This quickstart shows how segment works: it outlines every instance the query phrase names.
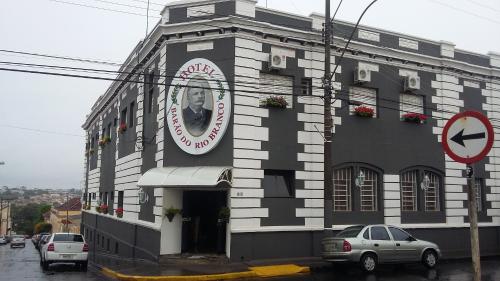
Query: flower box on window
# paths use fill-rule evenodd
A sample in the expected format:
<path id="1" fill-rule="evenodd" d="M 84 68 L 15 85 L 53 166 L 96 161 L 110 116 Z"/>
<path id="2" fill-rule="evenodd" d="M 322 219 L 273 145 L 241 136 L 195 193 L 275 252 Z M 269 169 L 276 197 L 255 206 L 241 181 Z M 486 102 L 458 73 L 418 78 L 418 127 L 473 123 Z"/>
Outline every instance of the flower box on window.
<path id="1" fill-rule="evenodd" d="M 373 108 L 361 105 L 354 108 L 353 113 L 358 116 L 363 117 L 372 118 L 374 115 L 374 110 Z"/>
<path id="2" fill-rule="evenodd" d="M 261 106 L 265 107 L 280 108 L 286 108 L 288 104 L 288 103 L 283 96 L 271 96 L 261 101 Z"/>
<path id="3" fill-rule="evenodd" d="M 88 149 L 87 152 L 87 153 L 89 156 L 92 155 L 95 151 L 95 150 L 91 148 L 92 149 Z"/>
<path id="4" fill-rule="evenodd" d="M 427 116 L 423 114 L 415 113 L 407 113 L 403 115 L 402 114 L 401 120 L 407 122 L 420 124 L 425 122 L 427 118 Z"/>
<path id="5" fill-rule="evenodd" d="M 107 214 L 108 212 L 108 206 L 105 204 L 101 204 L 99 208 L 100 208 L 100 212 L 104 214 Z"/>
<path id="6" fill-rule="evenodd" d="M 120 207 L 115 210 L 117 211 L 115 211 L 118 218 L 122 218 L 123 216 L 123 212 L 124 212 L 123 208 Z"/>
<path id="7" fill-rule="evenodd" d="M 127 125 L 126 123 L 122 123 L 119 125 L 118 132 L 121 133 L 122 133 L 126 131 L 127 129 Z"/>

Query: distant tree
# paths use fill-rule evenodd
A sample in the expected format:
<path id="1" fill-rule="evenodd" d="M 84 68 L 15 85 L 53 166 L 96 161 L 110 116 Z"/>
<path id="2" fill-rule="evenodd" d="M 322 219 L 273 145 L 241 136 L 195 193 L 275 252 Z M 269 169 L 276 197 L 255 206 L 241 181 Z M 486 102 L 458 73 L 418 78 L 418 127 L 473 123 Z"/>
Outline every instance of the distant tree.
<path id="1" fill-rule="evenodd" d="M 39 223 L 43 221 L 43 213 L 51 210 L 51 206 L 46 204 L 32 204 L 34 203 L 23 206 L 12 205 L 12 220 L 15 227 L 14 231 L 18 233 L 22 233 L 31 235 L 34 231 L 34 226 Z"/>
<path id="2" fill-rule="evenodd" d="M 52 225 L 50 223 L 40 222 L 41 223 L 37 223 L 34 228 L 34 234 L 36 234 L 44 232 L 51 232 L 52 230 Z"/>

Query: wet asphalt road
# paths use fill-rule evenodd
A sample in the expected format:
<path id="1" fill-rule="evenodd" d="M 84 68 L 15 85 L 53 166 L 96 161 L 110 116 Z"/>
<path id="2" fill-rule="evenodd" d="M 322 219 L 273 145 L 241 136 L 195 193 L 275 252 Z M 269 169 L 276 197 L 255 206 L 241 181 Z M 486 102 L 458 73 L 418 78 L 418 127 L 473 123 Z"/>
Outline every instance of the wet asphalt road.
<path id="1" fill-rule="evenodd" d="M 399 265 L 380 265 L 375 274 L 364 274 L 360 269 L 355 266 L 345 265 L 336 266 L 330 269 L 324 270 L 307 275 L 291 277 L 265 279 L 269 281 L 426 281 L 430 280 L 435 281 L 473 281 L 471 261 L 462 260 L 444 261 L 435 269 L 430 270 L 419 264 Z M 500 258 L 489 258 L 481 261 L 482 271 L 482 281 L 500 281 Z"/>
<path id="2" fill-rule="evenodd" d="M 0 281 L 15 281 L 19 280 L 28 281 L 50 280 L 53 281 L 58 280 L 62 281 L 99 280 L 106 280 L 101 277 L 96 275 L 89 270 L 88 272 L 83 272 L 76 268 L 71 264 L 55 264 L 50 266 L 49 271 L 44 272 L 39 264 L 40 259 L 39 258 L 38 252 L 34 247 L 31 240 L 26 239 L 26 248 L 17 248 L 11 249 L 9 244 L 0 246 Z"/>

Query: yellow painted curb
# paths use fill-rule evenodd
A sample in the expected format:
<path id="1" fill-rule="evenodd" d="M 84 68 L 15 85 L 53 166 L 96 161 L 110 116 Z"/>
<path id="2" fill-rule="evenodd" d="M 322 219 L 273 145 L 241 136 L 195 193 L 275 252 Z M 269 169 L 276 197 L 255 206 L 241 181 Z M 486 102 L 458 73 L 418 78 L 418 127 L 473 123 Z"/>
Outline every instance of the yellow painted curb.
<path id="1" fill-rule="evenodd" d="M 286 264 L 284 265 L 261 266 L 259 267 L 250 267 L 249 269 L 257 274 L 258 277 L 273 277 L 290 275 L 302 273 L 306 273 L 310 272 L 310 268 L 309 267 L 305 267 L 299 266 L 292 264 Z"/>
<path id="2" fill-rule="evenodd" d="M 256 267 L 250 267 L 248 271 L 228 273 L 219 274 L 201 275 L 179 276 L 135 276 L 122 274 L 105 267 L 104 266 L 101 270 L 103 274 L 111 278 L 124 281 L 186 281 L 190 280 L 195 281 L 203 281 L 224 280 L 248 278 L 262 277 L 273 277 L 291 275 L 310 272 L 309 267 L 303 267 L 291 264 L 285 265 L 264 266 Z"/>

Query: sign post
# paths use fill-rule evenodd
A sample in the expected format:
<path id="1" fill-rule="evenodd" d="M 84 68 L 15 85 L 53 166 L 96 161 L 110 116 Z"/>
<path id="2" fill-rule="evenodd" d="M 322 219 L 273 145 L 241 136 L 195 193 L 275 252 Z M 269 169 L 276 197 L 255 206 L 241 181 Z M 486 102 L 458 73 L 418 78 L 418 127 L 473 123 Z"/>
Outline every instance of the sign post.
<path id="1" fill-rule="evenodd" d="M 485 157 L 490 150 L 493 144 L 494 136 L 493 128 L 490 122 L 483 114 L 473 111 L 467 111 L 455 115 L 447 122 L 443 130 L 442 139 L 443 148 L 450 158 L 458 162 L 467 164 L 468 206 L 468 210 L 470 225 L 471 251 L 474 276 L 473 281 L 481 281 L 480 253 L 478 228 L 477 223 L 477 207 L 476 194 L 474 189 L 475 183 L 473 171 L 471 164 L 479 161 Z"/>

